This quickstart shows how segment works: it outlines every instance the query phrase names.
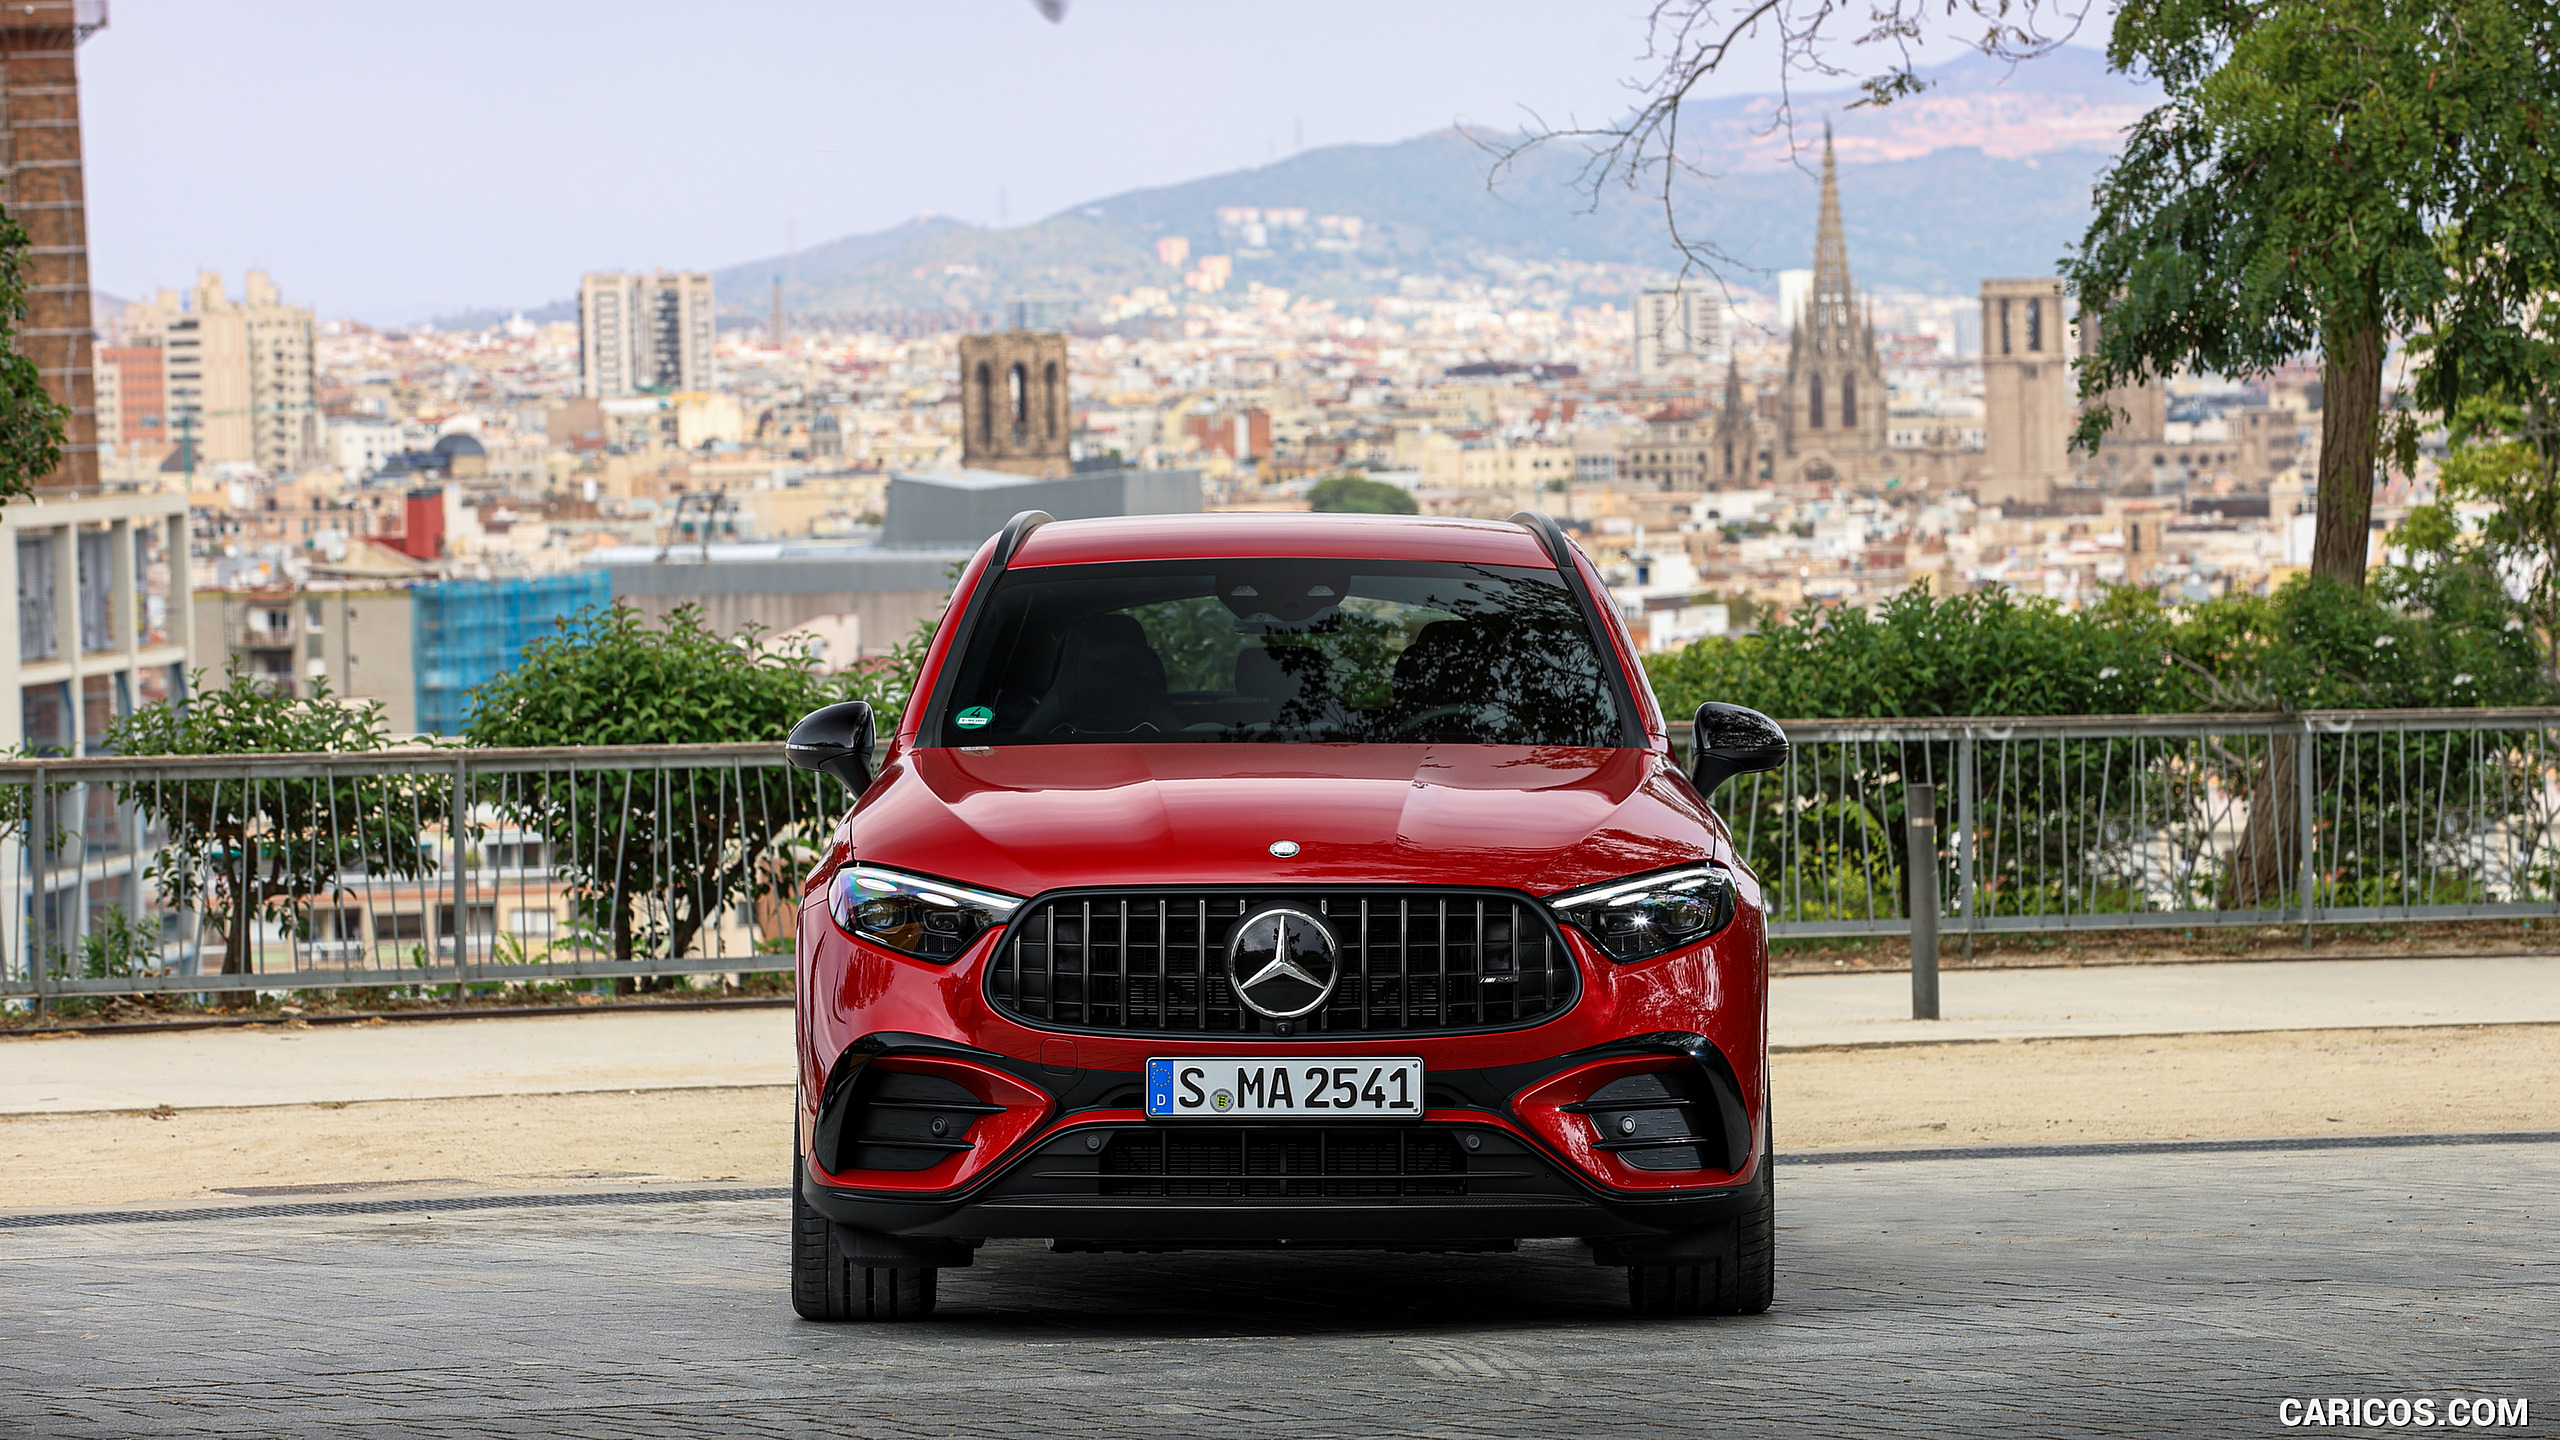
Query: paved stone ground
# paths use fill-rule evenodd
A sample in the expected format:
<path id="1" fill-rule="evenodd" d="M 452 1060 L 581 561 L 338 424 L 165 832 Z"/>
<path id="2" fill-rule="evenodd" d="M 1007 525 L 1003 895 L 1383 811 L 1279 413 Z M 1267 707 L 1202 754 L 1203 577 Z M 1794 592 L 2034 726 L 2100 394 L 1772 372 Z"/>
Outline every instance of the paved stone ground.
<path id="1" fill-rule="evenodd" d="M 1561 1242 L 1498 1257 L 1057 1256 L 1027 1245 L 990 1245 L 975 1269 L 946 1273 L 942 1316 L 914 1327 L 818 1326 L 794 1321 L 782 1298 L 784 1206 L 770 1199 L 0 1230 L 0 1436 L 1003 1436 L 1108 1435 L 1341 1437 L 2274 1434 L 2283 1396 L 2524 1396 L 2531 1424 L 2488 1433 L 2560 1434 L 2560 1143 L 2311 1152 L 2033 1157 L 1782 1166 L 1780 1304 L 1756 1320 L 1642 1321 L 1624 1313 L 1622 1279 Z"/>

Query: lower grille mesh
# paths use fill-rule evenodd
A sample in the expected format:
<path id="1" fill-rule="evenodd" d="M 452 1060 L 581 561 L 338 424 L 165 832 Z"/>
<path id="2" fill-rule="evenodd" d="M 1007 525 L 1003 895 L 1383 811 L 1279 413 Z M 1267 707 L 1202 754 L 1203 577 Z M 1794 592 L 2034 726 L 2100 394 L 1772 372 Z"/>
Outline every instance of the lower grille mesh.
<path id="1" fill-rule="evenodd" d="M 1466 1195 L 1466 1157 L 1452 1134 L 1397 1129 L 1224 1128 L 1175 1127 L 1116 1135 L 1101 1153 L 1102 1195 L 1171 1198 L 1380 1198 Z"/>

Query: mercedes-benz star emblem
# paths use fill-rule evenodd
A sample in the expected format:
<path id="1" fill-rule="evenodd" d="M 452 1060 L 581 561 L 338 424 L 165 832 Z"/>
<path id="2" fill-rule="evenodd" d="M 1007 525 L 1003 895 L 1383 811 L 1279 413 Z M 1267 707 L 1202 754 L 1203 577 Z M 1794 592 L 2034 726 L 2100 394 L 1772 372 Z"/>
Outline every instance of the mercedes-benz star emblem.
<path id="1" fill-rule="evenodd" d="M 1339 978 L 1339 949 L 1335 937 L 1319 918 L 1294 908 L 1275 907 L 1252 914 L 1237 925 L 1229 941 L 1227 966 L 1230 979 L 1243 1006 L 1274 1020 L 1294 1019 L 1320 1008 L 1330 996 Z"/>

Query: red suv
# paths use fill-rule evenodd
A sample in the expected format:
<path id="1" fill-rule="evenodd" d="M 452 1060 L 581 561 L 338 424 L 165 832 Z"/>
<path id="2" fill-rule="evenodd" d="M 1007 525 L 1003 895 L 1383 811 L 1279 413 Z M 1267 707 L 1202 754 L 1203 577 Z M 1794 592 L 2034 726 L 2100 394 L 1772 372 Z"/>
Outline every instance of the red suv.
<path id="1" fill-rule="evenodd" d="M 1294 514 L 1175 516 L 1060 522 L 1027 512 L 978 551 L 930 648 L 916 690 L 875 768 L 872 715 L 858 702 L 814 712 L 789 737 L 793 762 L 843 779 L 860 798 L 806 887 L 800 925 L 792 1301 L 809 1319 L 910 1318 L 934 1308 L 937 1276 L 991 1237 L 1047 1239 L 1059 1251 L 1350 1247 L 1397 1251 L 1502 1251 L 1531 1236 L 1581 1239 L 1599 1264 L 1625 1266 L 1638 1311 L 1756 1314 L 1772 1300 L 1773 1236 L 1765 1035 L 1766 947 L 1759 888 L 1705 797 L 1727 776 L 1782 764 L 1787 741 L 1764 716 L 1718 704 L 1699 712 L 1695 769 L 1682 773 L 1634 648 L 1589 563 L 1545 515 L 1492 521 Z"/>

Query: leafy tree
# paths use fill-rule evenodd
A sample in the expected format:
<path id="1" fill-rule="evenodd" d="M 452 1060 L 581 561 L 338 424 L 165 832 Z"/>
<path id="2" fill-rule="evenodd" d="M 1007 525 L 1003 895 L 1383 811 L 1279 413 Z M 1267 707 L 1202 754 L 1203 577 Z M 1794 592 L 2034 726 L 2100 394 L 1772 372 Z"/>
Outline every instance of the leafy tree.
<path id="1" fill-rule="evenodd" d="M 2103 312 L 2092 359 L 2080 369 L 2083 399 L 2185 367 L 2233 376 L 2257 375 L 2308 351 L 2322 355 L 2324 407 L 2312 573 L 2352 586 L 2363 584 L 2372 486 L 2383 435 L 2383 355 L 2392 335 L 2414 335 L 2418 403 L 2448 413 L 2469 398 L 2554 372 L 2553 320 L 2542 301 L 2560 277 L 2560 175 L 2552 147 L 2560 90 L 2560 11 L 2541 0 L 2297 0 L 2246 6 L 2219 0 L 2129 0 L 2117 12 L 2108 55 L 2113 67 L 2156 75 L 2167 98 L 2139 122 L 2097 188 L 2096 213 L 2067 275 L 2085 310 Z M 2087 413 L 2077 440 L 2094 444 L 2113 418 L 2103 406 Z M 2392 436 L 2406 465 L 2414 460 L 2415 427 L 2404 420 Z"/>
<path id="2" fill-rule="evenodd" d="M 15 328 L 28 314 L 23 265 L 29 238 L 24 228 L 0 207 L 0 502 L 29 493 L 36 481 L 52 473 L 60 464 L 68 413 L 44 391 L 36 362 L 10 348 Z"/>
<path id="3" fill-rule="evenodd" d="M 447 823 L 450 785 L 436 775 L 335 776 L 306 772 L 272 779 L 159 781 L 122 786 L 120 797 L 166 830 L 167 844 L 152 861 L 151 874 L 166 904 L 199 910 L 224 935 L 223 975 L 250 973 L 256 922 L 281 923 L 296 937 L 308 939 L 311 906 L 343 895 L 341 877 L 353 873 L 410 880 L 436 869 L 435 842 L 425 829 Z M 107 745 L 115 753 L 138 757 L 382 751 L 395 747 L 379 702 L 341 703 L 318 678 L 308 697 L 294 697 L 234 668 L 220 689 L 206 689 L 199 673 L 185 707 L 157 705 L 139 709 L 110 728 Z"/>
<path id="4" fill-rule="evenodd" d="M 1308 493 L 1311 509 L 1319 513 L 1417 514 L 1419 509 L 1412 494 L 1399 486 L 1354 475 L 1337 475 L 1318 482 Z"/>
<path id="5" fill-rule="evenodd" d="M 599 936 L 615 960 L 686 955 L 722 908 L 742 898 L 794 893 L 833 801 L 797 771 L 755 766 L 559 772 L 491 777 L 491 801 L 550 844 L 584 926 Z M 611 609 L 589 609 L 525 649 L 520 664 L 475 691 L 463 735 L 477 747 L 606 746 L 775 741 L 808 711 L 862 689 L 880 697 L 913 682 L 875 668 L 850 681 L 824 675 L 810 656 L 752 631 L 734 641 L 707 629 L 695 607 L 679 608 L 661 626 L 619 601 Z"/>
<path id="6" fill-rule="evenodd" d="M 2394 541 L 2415 554 L 2440 561 L 2476 546 L 2493 565 L 2521 580 L 2545 647 L 2547 673 L 2560 676 L 2560 426 L 2545 407 L 2527 408 L 2496 400 L 2480 400 L 2464 407 L 2453 428 L 2455 444 L 2440 470 L 2438 502 L 2413 509 L 2393 535 Z M 2490 506 L 2483 528 L 2475 535 L 2466 535 L 2453 507 L 2464 500 Z"/>

